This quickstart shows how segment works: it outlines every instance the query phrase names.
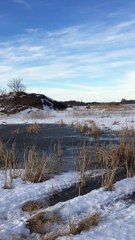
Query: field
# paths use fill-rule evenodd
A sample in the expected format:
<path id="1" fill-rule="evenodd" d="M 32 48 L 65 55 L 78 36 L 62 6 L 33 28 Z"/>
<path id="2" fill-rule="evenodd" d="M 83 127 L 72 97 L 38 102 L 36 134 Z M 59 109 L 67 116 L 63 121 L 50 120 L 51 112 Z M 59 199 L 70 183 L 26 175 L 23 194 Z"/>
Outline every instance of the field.
<path id="1" fill-rule="evenodd" d="M 69 108 L 63 111 L 29 109 L 13 115 L 0 115 L 0 134 L 1 134 L 0 147 L 0 240 L 17 240 L 30 239 L 45 240 L 50 239 L 65 240 L 76 239 L 115 240 L 119 239 L 124 240 L 134 240 L 135 232 L 135 127 L 135 104 L 130 105 L 110 106 L 104 104 L 99 106 L 79 107 Z M 23 163 L 20 168 L 18 156 L 23 158 Z M 46 151 L 41 151 L 41 145 L 47 149 Z M 29 146 L 27 141 L 29 136 L 31 140 Z M 71 160 L 72 156 L 72 164 L 68 164 Z"/>

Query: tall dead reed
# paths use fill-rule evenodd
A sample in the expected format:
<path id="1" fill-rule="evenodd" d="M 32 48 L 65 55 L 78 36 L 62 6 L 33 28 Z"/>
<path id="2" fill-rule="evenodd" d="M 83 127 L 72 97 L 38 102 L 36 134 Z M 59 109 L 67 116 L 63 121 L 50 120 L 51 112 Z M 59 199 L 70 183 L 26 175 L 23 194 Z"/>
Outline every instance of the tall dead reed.
<path id="1" fill-rule="evenodd" d="M 37 182 L 41 182 L 46 180 L 53 176 L 55 173 L 59 174 L 61 170 L 61 166 L 60 161 L 61 163 L 60 154 L 60 150 L 58 146 L 57 153 L 57 157 L 52 155 L 47 154 L 38 150 L 37 150 L 36 146 L 33 146 L 27 150 L 25 156 L 25 167 L 23 179 L 34 183 Z M 59 157 L 59 162 L 58 160 Z"/>
<path id="2" fill-rule="evenodd" d="M 41 125 L 40 124 L 34 123 L 28 126 L 27 127 L 26 129 L 27 133 L 31 134 L 35 134 L 38 133 L 39 129 L 40 131 Z"/>
<path id="3" fill-rule="evenodd" d="M 1 167 L 4 171 L 4 183 L 3 188 L 12 188 L 13 186 L 13 180 L 16 176 L 16 167 L 17 163 L 16 150 L 16 146 L 15 142 L 13 142 L 11 148 L 7 148 L 6 145 L 7 143 L 2 142 L 4 141 L 0 141 L 0 169 Z"/>
<path id="4" fill-rule="evenodd" d="M 113 189 L 113 185 L 114 179 L 116 175 L 118 169 L 122 168 L 126 170 L 126 173 L 127 177 L 132 177 L 135 173 L 135 136 L 134 131 L 133 129 L 125 128 L 121 133 L 121 137 L 120 142 L 117 146 L 116 144 L 114 145 L 110 144 L 107 148 L 103 147 L 101 147 L 99 148 L 97 158 L 98 156 L 98 162 L 99 164 L 101 169 L 105 169 L 105 172 L 107 172 L 103 174 L 102 181 L 103 186 L 106 186 L 107 189 L 111 190 Z"/>
<path id="5" fill-rule="evenodd" d="M 25 155 L 25 167 L 24 174 L 23 178 L 26 180 L 34 183 L 35 182 L 39 182 L 47 180 L 49 177 L 50 171 L 49 173 L 50 167 L 49 168 L 50 161 L 48 160 L 50 160 L 48 156 L 44 156 L 44 155 L 39 153 L 35 146 L 33 146 L 29 149 L 28 149 Z"/>

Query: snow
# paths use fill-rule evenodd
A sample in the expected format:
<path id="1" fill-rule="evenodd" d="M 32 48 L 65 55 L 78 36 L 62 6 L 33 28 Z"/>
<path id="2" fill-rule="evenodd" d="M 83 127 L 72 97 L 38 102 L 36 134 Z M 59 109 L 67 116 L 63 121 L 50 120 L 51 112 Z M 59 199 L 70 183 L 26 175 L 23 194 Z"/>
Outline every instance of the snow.
<path id="1" fill-rule="evenodd" d="M 135 191 L 135 177 L 132 178 L 128 178 L 115 183 L 114 187 L 115 191 L 107 191 L 103 188 L 97 189 L 99 190 L 94 190 L 89 193 L 85 195 L 74 198 L 63 203 L 59 203 L 53 206 L 46 209 L 46 211 L 53 213 L 54 212 L 58 212 L 62 217 L 64 224 L 64 231 L 68 230 L 69 226 L 68 227 L 69 220 L 76 223 L 88 216 L 97 212 L 101 214 L 101 219 L 97 227 L 89 231 L 85 231 L 77 235 L 58 237 L 62 240 L 69 239 L 93 239 L 100 240 L 111 239 L 115 240 L 119 239 L 124 240 L 134 240 L 135 232 L 135 203 L 130 204 L 122 200 L 123 197 Z M 15 236 L 22 235 L 29 239 L 36 239 L 34 233 L 33 236 L 25 226 L 27 218 L 30 218 L 30 214 L 22 211 L 21 208 L 24 203 L 30 200 L 35 200 L 41 198 L 47 198 L 52 195 L 53 191 L 59 191 L 72 185 L 80 179 L 80 173 L 76 172 L 72 172 L 64 173 L 42 183 L 35 183 L 25 182 L 19 178 L 14 179 L 13 189 L 2 189 L 3 181 L 3 173 L 1 170 L 0 175 L 0 239 L 3 240 L 9 239 L 11 240 L 15 239 Z M 62 232 L 63 227 L 56 224 L 55 228 L 61 227 L 60 228 Z M 89 172 L 88 174 L 93 174 Z"/>
<path id="2" fill-rule="evenodd" d="M 66 222 L 69 222 L 69 215 L 70 217 L 70 221 L 73 223 L 85 218 L 96 213 L 101 213 L 101 220 L 98 226 L 91 231 L 83 232 L 79 235 L 75 236 L 71 235 L 68 238 L 67 236 L 58 238 L 62 240 L 81 239 L 88 239 L 103 240 L 107 239 L 120 240 L 118 239 L 127 240 L 133 240 L 135 237 L 135 204 L 130 205 L 121 200 L 124 196 L 131 193 L 135 191 L 135 178 L 127 179 L 120 181 L 115 184 L 115 191 L 111 192 L 107 191 L 103 188 L 98 189 L 91 192 L 83 196 L 78 197 L 68 201 L 61 207 L 61 202 L 52 208 L 47 210 L 60 212 Z M 64 228 L 65 230 L 65 225 Z"/>
<path id="3" fill-rule="evenodd" d="M 13 115 L 9 115 L 9 116 L 1 114 L 0 117 L 0 124 L 5 124 L 3 123 L 10 124 L 23 124 L 35 123 L 35 122 L 43 124 L 48 123 L 56 123 L 61 124 L 59 123 L 63 122 L 70 125 L 71 124 L 78 124 L 76 123 L 86 124 L 90 125 L 93 120 L 99 128 L 102 129 L 110 129 L 116 131 L 122 130 L 123 128 L 127 127 L 135 129 L 135 104 L 131 104 L 133 105 L 127 105 L 122 108 L 123 109 L 111 110 L 107 111 L 106 109 L 100 109 L 96 108 L 88 109 L 85 107 L 81 107 L 67 108 L 66 110 L 62 111 L 57 111 L 50 109 L 47 107 L 43 110 L 41 110 L 34 108 L 27 109 L 19 113 Z"/>
<path id="4" fill-rule="evenodd" d="M 55 177 L 51 179 L 41 183 L 32 183 L 24 181 L 20 178 L 18 178 L 14 179 L 13 184 L 13 189 L 4 189 L 2 188 L 4 179 L 4 173 L 1 169 L 0 174 L 0 240 L 9 239 L 8 236 L 7 238 L 9 232 L 11 234 L 9 235 L 19 234 L 25 232 L 27 233 L 28 231 L 25 227 L 24 220 L 26 220 L 28 216 L 29 215 L 21 211 L 21 206 L 26 202 L 30 200 L 35 200 L 41 198 L 39 197 L 46 198 L 47 198 L 55 192 L 58 191 L 59 193 L 62 189 L 67 188 L 71 186 L 75 183 L 79 181 L 80 177 L 80 175 L 78 172 L 74 172 L 64 173 L 63 174 L 54 176 Z M 92 173 L 87 171 L 87 175 L 91 175 Z M 97 173 L 99 172 L 95 173 L 93 174 L 99 174 Z M 10 235 L 11 239 L 13 238 Z M 19 174 L 20 176 L 20 171 Z"/>

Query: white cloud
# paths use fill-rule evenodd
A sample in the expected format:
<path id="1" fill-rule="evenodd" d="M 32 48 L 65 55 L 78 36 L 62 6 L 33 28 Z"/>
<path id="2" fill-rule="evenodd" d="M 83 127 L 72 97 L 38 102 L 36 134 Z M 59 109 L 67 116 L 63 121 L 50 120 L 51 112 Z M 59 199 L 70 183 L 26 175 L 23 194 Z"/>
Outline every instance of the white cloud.
<path id="1" fill-rule="evenodd" d="M 123 93 L 123 97 L 129 99 L 135 99 L 135 71 L 129 71 L 127 75 L 125 76 L 124 81 L 123 79 L 121 86 L 122 84 Z"/>
<path id="2" fill-rule="evenodd" d="M 48 32 L 38 29 L 26 29 L 25 34 L 16 38 L 15 41 L 0 43 L 0 59 L 1 63 L 0 72 L 2 85 L 14 77 L 21 77 L 26 82 L 33 82 L 33 89 L 38 90 L 36 81 L 42 85 L 41 90 L 45 88 L 50 96 L 55 94 L 56 98 L 70 99 L 73 98 L 90 101 L 115 100 L 124 97 L 130 98 L 129 97 L 128 91 L 133 98 L 133 89 L 134 85 L 133 80 L 135 75 L 132 71 L 135 65 L 135 49 L 134 45 L 135 39 L 135 33 L 134 29 L 135 21 L 133 18 L 132 20 L 124 21 L 112 27 L 100 26 L 91 27 L 87 24 L 80 26 L 74 26 L 52 32 Z M 61 83 L 61 88 L 57 87 L 57 82 Z M 132 78 L 130 86 L 126 83 Z M 15 0 L 21 3 L 26 1 Z M 72 81 L 72 86 L 67 84 Z M 111 83 L 110 82 L 114 83 L 114 87 Z M 78 84 L 83 83 L 82 86 Z"/>
<path id="3" fill-rule="evenodd" d="M 29 3 L 25 0 L 13 0 L 15 3 L 20 4 L 27 8 L 30 8 L 31 7 Z"/>
<path id="4" fill-rule="evenodd" d="M 82 85 L 82 87 L 80 84 L 79 89 L 77 86 L 79 85 L 77 84 L 72 85 L 74 86 L 70 85 L 70 88 L 66 86 L 63 88 L 53 87 L 36 88 L 38 89 L 33 88 L 29 88 L 29 92 L 35 92 L 35 89 L 37 93 L 42 93 L 53 98 L 57 100 L 75 100 L 87 102 L 88 101 L 119 101 L 122 99 L 113 93 L 119 94 L 120 93 L 118 88 L 116 87 L 114 87 L 114 89 L 106 87 L 90 87 Z"/>

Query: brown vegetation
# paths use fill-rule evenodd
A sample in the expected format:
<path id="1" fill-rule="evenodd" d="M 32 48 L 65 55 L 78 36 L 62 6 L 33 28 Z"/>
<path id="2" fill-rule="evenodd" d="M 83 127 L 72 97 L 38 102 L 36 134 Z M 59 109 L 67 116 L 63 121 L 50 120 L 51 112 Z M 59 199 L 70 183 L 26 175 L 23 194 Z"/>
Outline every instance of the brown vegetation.
<path id="1" fill-rule="evenodd" d="M 59 214 L 45 211 L 43 212 L 41 212 L 37 214 L 31 218 L 27 221 L 27 226 L 30 230 L 32 232 L 41 233 L 39 234 L 44 234 L 48 233 L 52 230 L 52 226 L 56 223 L 60 222 L 61 220 L 61 218 Z"/>
<path id="2" fill-rule="evenodd" d="M 32 124 L 28 126 L 27 127 L 26 129 L 27 133 L 32 134 L 33 134 L 36 133 L 34 134 L 38 133 L 39 129 L 40 130 L 41 127 L 42 126 L 36 123 L 35 123 L 33 124 Z"/>
<path id="3" fill-rule="evenodd" d="M 99 213 L 95 213 L 95 214 L 89 216 L 80 221 L 78 224 L 73 224 L 71 227 L 70 235 L 71 234 L 75 234 L 73 235 L 79 234 L 83 231 L 87 231 L 98 225 L 101 218 L 100 214 Z"/>

